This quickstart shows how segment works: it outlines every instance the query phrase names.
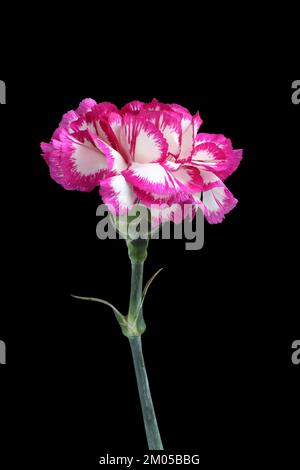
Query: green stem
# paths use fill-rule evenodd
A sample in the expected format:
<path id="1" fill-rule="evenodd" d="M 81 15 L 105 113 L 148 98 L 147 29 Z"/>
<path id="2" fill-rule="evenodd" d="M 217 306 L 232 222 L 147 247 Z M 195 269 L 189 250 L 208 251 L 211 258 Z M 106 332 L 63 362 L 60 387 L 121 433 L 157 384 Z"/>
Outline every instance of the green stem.
<path id="1" fill-rule="evenodd" d="M 128 315 L 128 322 L 132 332 L 136 331 L 137 336 L 141 335 L 145 330 L 146 327 L 144 322 L 142 309 L 140 308 L 141 304 L 143 284 L 143 273 L 144 261 L 146 260 L 147 254 L 148 240 L 140 239 L 127 242 L 128 254 L 131 261 L 131 284 L 130 299 Z M 134 336 L 134 334 L 130 334 L 130 336 Z"/>
<path id="2" fill-rule="evenodd" d="M 163 450 L 163 447 L 160 435 L 153 404 L 146 370 L 143 356 L 142 347 L 141 336 L 136 336 L 134 337 L 129 337 L 130 345 L 133 359 L 139 394 L 142 410 L 149 450 Z"/>
<path id="3" fill-rule="evenodd" d="M 142 296 L 143 282 L 143 272 L 144 262 L 131 261 L 131 284 L 130 299 L 128 317 L 131 323 L 135 323 L 138 319 L 140 313 L 138 309 L 139 308 Z"/>
<path id="4" fill-rule="evenodd" d="M 149 450 L 163 450 L 162 442 L 160 436 L 149 385 L 142 349 L 141 335 L 146 328 L 141 307 L 143 280 L 143 268 L 147 255 L 148 240 L 139 239 L 134 241 L 127 241 L 129 257 L 131 261 L 132 272 L 131 277 L 131 289 L 128 316 L 128 323 L 131 327 L 127 334 L 130 344 L 134 365 L 139 394 L 147 439 Z"/>

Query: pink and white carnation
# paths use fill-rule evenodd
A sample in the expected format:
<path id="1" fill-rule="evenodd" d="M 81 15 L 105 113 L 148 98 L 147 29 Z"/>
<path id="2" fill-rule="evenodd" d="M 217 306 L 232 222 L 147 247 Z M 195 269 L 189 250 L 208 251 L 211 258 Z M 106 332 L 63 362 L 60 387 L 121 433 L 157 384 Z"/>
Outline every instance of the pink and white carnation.
<path id="1" fill-rule="evenodd" d="M 150 104 L 137 101 L 129 102 L 120 111 L 115 105 L 105 102 L 98 104 L 93 99 L 86 99 L 79 104 L 78 110 L 65 113 L 49 144 L 41 143 L 43 156 L 49 167 L 52 178 L 68 190 L 90 191 L 99 186 L 102 199 L 108 206 L 112 206 L 117 214 L 124 214 L 138 203 L 149 207 L 161 205 L 166 208 L 174 206 L 182 207 L 186 204 L 193 205 L 195 210 L 200 207 L 209 223 L 220 223 L 229 211 L 235 207 L 237 201 L 225 185 L 223 181 L 237 169 L 242 157 L 242 150 L 234 150 L 230 140 L 222 135 L 198 133 L 202 122 L 198 112 L 194 116 L 185 108 L 177 104 L 163 104 L 154 99 Z M 174 216 L 174 211 L 163 209 L 170 219 L 179 222 L 181 217 Z"/>

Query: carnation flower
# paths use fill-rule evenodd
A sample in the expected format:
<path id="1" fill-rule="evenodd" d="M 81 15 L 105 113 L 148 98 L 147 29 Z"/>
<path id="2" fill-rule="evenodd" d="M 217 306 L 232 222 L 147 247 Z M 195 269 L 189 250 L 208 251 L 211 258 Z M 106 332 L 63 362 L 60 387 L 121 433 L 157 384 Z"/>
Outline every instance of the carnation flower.
<path id="1" fill-rule="evenodd" d="M 90 191 L 98 186 L 103 202 L 114 208 L 116 214 L 123 215 L 136 204 L 142 204 L 148 207 L 162 205 L 167 218 L 174 218 L 174 211 L 167 209 L 175 205 L 192 204 L 203 211 L 208 222 L 213 223 L 221 222 L 226 214 L 236 205 L 237 201 L 225 185 L 224 180 L 236 170 L 242 157 L 242 150 L 234 150 L 230 140 L 222 135 L 198 133 L 202 122 L 198 112 L 193 116 L 187 109 L 177 104 L 163 104 L 154 99 L 151 103 L 133 101 L 127 104 L 120 110 L 113 104 L 105 102 L 98 104 L 93 99 L 85 99 L 80 104 L 77 110 L 66 113 L 49 144 L 41 143 L 44 158 L 49 167 L 52 178 L 68 190 Z"/>

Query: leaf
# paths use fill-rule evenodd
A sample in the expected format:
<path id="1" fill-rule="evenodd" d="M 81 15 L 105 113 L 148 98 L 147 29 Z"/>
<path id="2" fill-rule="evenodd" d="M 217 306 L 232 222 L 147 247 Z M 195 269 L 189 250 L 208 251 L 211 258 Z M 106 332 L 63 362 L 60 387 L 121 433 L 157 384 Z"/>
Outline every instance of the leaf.
<path id="1" fill-rule="evenodd" d="M 102 299 L 95 298 L 91 297 L 84 297 L 73 295 L 71 294 L 72 297 L 77 299 L 89 301 L 96 302 L 106 305 L 112 308 L 117 319 L 120 325 L 124 326 L 126 325 L 126 321 L 124 316 L 119 312 L 119 310 L 110 303 L 109 302 Z"/>
<path id="2" fill-rule="evenodd" d="M 142 296 L 139 309 L 140 311 L 142 307 L 148 290 L 150 286 L 156 277 L 163 269 L 164 268 L 160 268 L 148 281 L 145 286 L 143 290 Z"/>

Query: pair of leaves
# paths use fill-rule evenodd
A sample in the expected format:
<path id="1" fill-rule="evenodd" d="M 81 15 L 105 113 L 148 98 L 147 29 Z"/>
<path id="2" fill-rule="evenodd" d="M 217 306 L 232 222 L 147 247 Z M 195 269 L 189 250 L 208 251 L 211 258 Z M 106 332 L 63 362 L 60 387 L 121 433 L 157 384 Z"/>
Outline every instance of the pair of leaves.
<path id="1" fill-rule="evenodd" d="M 111 307 L 114 313 L 116 318 L 120 325 L 122 329 L 122 330 L 128 328 L 129 326 L 126 318 L 114 305 L 109 302 L 105 300 L 92 297 L 84 297 L 73 295 L 72 296 L 72 297 L 80 300 L 90 301 L 100 303 L 108 306 Z M 146 284 L 143 290 L 140 304 L 138 308 L 138 312 L 139 314 L 143 306 L 146 295 L 150 286 L 156 277 L 162 270 L 164 268 L 161 268 L 152 276 Z"/>

